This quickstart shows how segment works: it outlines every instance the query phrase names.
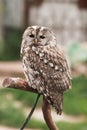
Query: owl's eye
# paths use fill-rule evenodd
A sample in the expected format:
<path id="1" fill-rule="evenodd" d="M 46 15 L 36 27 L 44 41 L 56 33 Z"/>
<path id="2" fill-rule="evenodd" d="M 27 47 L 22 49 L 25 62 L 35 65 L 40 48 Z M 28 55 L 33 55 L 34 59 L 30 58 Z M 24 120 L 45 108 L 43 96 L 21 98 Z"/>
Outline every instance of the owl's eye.
<path id="1" fill-rule="evenodd" d="M 41 34 L 40 38 L 43 39 L 46 37 L 42 35 Z"/>
<path id="2" fill-rule="evenodd" d="M 29 37 L 33 38 L 36 37 L 32 34 L 30 34 Z"/>

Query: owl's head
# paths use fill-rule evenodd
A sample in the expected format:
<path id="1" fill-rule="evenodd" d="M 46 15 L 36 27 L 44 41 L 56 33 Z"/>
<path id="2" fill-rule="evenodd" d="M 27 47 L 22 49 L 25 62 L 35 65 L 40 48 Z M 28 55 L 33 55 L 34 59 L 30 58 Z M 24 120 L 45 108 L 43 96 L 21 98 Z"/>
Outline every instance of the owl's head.
<path id="1" fill-rule="evenodd" d="M 34 26 L 29 26 L 25 31 L 23 35 L 23 39 L 27 42 L 24 43 L 28 45 L 25 46 L 33 46 L 31 45 L 40 46 L 46 46 L 50 44 L 53 46 L 56 44 L 56 40 L 54 39 L 56 39 L 53 32 L 47 28 L 46 27 Z"/>

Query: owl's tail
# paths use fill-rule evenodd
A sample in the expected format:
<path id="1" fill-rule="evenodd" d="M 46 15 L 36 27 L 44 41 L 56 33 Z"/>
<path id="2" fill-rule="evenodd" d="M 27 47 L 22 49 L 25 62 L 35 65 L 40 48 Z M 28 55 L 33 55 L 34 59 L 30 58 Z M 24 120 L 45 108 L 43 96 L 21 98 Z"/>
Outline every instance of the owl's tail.
<path id="1" fill-rule="evenodd" d="M 52 102 L 53 102 L 53 107 L 56 109 L 57 113 L 57 114 L 61 115 L 62 113 L 63 101 L 63 93 L 59 93 L 59 91 L 56 95 L 55 93 L 55 97 L 54 95 Z"/>

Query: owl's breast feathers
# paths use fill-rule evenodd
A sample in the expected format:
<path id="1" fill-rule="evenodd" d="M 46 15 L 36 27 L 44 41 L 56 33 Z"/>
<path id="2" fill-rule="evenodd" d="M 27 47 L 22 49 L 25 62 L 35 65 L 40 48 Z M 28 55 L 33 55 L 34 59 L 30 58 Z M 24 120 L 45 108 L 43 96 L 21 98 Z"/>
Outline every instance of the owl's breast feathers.
<path id="1" fill-rule="evenodd" d="M 49 46 L 44 46 L 38 47 L 32 46 L 32 47 L 28 49 L 26 47 L 25 52 L 25 53 L 27 64 L 29 61 L 29 65 L 31 69 L 35 72 L 38 72 L 38 76 L 37 74 L 36 79 L 40 80 L 39 83 L 39 85 L 42 85 L 42 92 L 47 98 L 48 102 L 50 102 L 55 108 L 59 114 L 61 114 L 62 108 L 62 100 L 64 91 L 69 90 L 67 89 L 71 88 L 71 78 L 70 69 L 69 69 L 67 61 L 64 54 L 63 53 L 60 49 L 56 47 L 52 47 L 48 45 Z M 36 86 L 39 87 L 41 88 L 41 86 Z M 43 87 L 44 85 L 44 89 Z M 44 83 L 41 83 L 42 82 Z"/>

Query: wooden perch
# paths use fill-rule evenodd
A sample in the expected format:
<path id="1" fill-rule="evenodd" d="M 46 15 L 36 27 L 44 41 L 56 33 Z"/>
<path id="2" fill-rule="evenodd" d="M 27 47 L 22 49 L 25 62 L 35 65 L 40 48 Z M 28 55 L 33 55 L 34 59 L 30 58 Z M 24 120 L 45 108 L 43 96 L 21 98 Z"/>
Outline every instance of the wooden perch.
<path id="1" fill-rule="evenodd" d="M 43 95 L 43 100 L 42 107 L 43 115 L 47 125 L 48 125 L 49 129 L 52 130 L 58 130 L 57 126 L 55 124 L 52 119 L 51 112 L 50 103 L 49 105 L 45 98 Z"/>
<path id="2" fill-rule="evenodd" d="M 3 87 L 7 88 L 11 88 L 23 90 L 35 93 L 38 93 L 37 89 L 34 89 L 28 85 L 27 81 L 24 80 L 20 78 L 16 78 L 8 77 L 10 78 L 5 78 L 2 85 L 3 85 Z"/>
<path id="3" fill-rule="evenodd" d="M 29 86 L 27 82 L 27 81 L 24 80 L 20 78 L 16 78 L 8 77 L 10 78 L 5 78 L 3 82 L 3 87 L 8 88 L 12 88 L 22 90 L 31 92 L 35 93 L 39 94 L 38 93 L 37 89 L 34 89 Z M 52 119 L 50 106 L 46 100 L 44 96 L 43 97 L 42 109 L 44 117 L 44 118 L 49 129 L 50 130 L 58 130 L 58 129 L 55 124 L 53 120 Z"/>

